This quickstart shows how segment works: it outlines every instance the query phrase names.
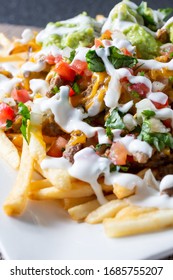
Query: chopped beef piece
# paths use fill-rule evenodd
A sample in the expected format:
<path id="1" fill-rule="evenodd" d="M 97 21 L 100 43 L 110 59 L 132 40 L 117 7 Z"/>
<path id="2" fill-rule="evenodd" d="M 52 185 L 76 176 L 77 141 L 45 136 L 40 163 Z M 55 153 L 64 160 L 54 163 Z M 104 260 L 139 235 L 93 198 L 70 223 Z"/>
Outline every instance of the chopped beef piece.
<path id="1" fill-rule="evenodd" d="M 54 117 L 53 115 L 49 115 L 48 117 L 47 115 L 43 117 L 42 131 L 43 135 L 52 136 L 52 137 L 62 135 L 63 133 L 59 125 L 55 122 Z"/>
<path id="2" fill-rule="evenodd" d="M 16 116 L 11 128 L 14 134 L 15 133 L 20 133 L 20 128 L 22 124 L 22 116 L 20 115 L 18 115 Z"/>
<path id="3" fill-rule="evenodd" d="M 63 81 L 62 80 L 58 74 L 57 74 L 50 80 L 50 84 L 48 92 L 47 91 L 46 96 L 50 98 L 51 97 L 56 93 L 55 91 L 55 87 L 59 88 L 59 87 L 63 85 Z"/>
<path id="4" fill-rule="evenodd" d="M 157 32 L 156 36 L 157 40 L 158 40 L 163 43 L 165 43 L 169 42 L 169 34 L 167 30 L 165 29 L 159 29 Z"/>
<path id="5" fill-rule="evenodd" d="M 63 157 L 64 157 L 70 161 L 68 162 L 74 163 L 74 155 L 83 148 L 83 144 L 82 143 L 78 143 L 78 144 L 72 146 L 68 146 L 68 144 L 64 152 L 63 153 Z"/>

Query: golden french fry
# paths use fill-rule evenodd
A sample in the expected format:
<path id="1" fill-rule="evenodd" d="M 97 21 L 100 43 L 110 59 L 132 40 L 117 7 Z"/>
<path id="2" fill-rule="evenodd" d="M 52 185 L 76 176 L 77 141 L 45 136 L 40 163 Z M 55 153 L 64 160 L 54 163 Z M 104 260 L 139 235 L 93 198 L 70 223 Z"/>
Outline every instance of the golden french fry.
<path id="1" fill-rule="evenodd" d="M 95 199 L 95 197 L 93 194 L 92 196 L 82 197 L 66 198 L 64 198 L 64 209 L 67 210 L 70 208 L 71 208 L 78 205 L 83 204 L 87 202 Z"/>
<path id="2" fill-rule="evenodd" d="M 157 208 L 152 208 L 148 207 L 146 208 L 133 205 L 131 205 L 127 207 L 122 209 L 117 213 L 116 218 L 117 219 L 121 220 L 128 219 L 132 217 L 132 218 L 137 216 L 142 215 L 146 213 L 150 213 L 157 210 Z"/>
<path id="3" fill-rule="evenodd" d="M 110 218 L 115 217 L 116 214 L 122 209 L 128 206 L 127 202 L 126 202 L 122 200 L 112 200 L 99 207 L 94 211 L 89 214 L 86 218 L 85 221 L 88 223 L 93 224 L 100 223 L 106 218 Z"/>
<path id="4" fill-rule="evenodd" d="M 6 214 L 11 216 L 13 215 L 17 215 L 21 214 L 24 209 L 26 205 L 27 200 L 28 190 L 31 180 L 33 171 L 33 158 L 30 156 L 29 149 L 28 145 L 24 139 L 23 141 L 23 146 L 21 160 L 20 166 L 16 181 L 14 186 L 4 203 L 3 207 Z"/>
<path id="5" fill-rule="evenodd" d="M 39 125 L 30 125 L 29 129 L 30 135 L 29 147 L 30 153 L 33 158 L 40 163 L 46 156 L 46 145 L 43 139 L 43 138 L 41 130 L 41 126 Z"/>
<path id="6" fill-rule="evenodd" d="M 90 201 L 80 205 L 72 207 L 73 208 L 68 209 L 68 213 L 70 214 L 71 218 L 77 221 L 80 221 L 86 218 L 89 213 L 99 207 L 100 205 L 98 201 L 98 200 L 95 199 L 95 200 Z"/>
<path id="7" fill-rule="evenodd" d="M 160 210 L 142 214 L 144 215 L 139 215 L 131 218 L 122 220 L 114 218 L 109 218 L 104 220 L 103 222 L 106 234 L 110 237 L 121 237 L 131 235 L 144 233 L 149 232 L 158 231 L 173 226 L 173 210 Z"/>
<path id="8" fill-rule="evenodd" d="M 122 199 L 131 195 L 135 193 L 135 188 L 131 189 L 126 188 L 116 183 L 114 184 L 113 185 L 113 191 L 116 196 L 118 199 Z"/>
<path id="9" fill-rule="evenodd" d="M 44 180 L 39 180 L 31 182 L 29 189 L 31 191 L 37 191 L 41 189 L 50 187 L 53 185 L 46 179 L 42 179 Z"/>
<path id="10" fill-rule="evenodd" d="M 100 206 L 100 205 L 97 199 L 95 199 L 93 200 L 80 205 L 75 206 L 69 209 L 68 210 L 69 213 L 71 217 L 75 220 L 80 220 L 85 219 L 88 215 L 90 213 Z M 112 194 L 105 197 L 109 200 L 115 199 L 115 195 Z"/>
<path id="11" fill-rule="evenodd" d="M 64 186 L 62 185 L 58 187 L 56 186 L 54 186 L 38 190 L 39 191 L 32 191 L 29 193 L 29 197 L 32 199 L 40 200 L 53 199 L 75 198 L 90 196 L 94 194 L 93 190 L 92 189 L 89 185 L 90 184 L 81 181 L 77 182 L 73 182 L 72 180 L 72 186 L 69 190 L 69 188 L 64 188 Z"/>
<path id="12" fill-rule="evenodd" d="M 72 187 L 71 182 L 71 178 L 67 171 L 62 169 L 42 169 L 38 163 L 36 161 L 35 166 L 35 168 L 37 172 L 38 172 L 44 177 L 48 179 L 55 188 L 67 190 L 65 189 L 71 189 Z"/>
<path id="13" fill-rule="evenodd" d="M 4 132 L 0 129 L 0 154 L 13 168 L 17 169 L 19 167 L 20 161 L 20 157 L 17 149 L 14 145 L 8 138 Z"/>

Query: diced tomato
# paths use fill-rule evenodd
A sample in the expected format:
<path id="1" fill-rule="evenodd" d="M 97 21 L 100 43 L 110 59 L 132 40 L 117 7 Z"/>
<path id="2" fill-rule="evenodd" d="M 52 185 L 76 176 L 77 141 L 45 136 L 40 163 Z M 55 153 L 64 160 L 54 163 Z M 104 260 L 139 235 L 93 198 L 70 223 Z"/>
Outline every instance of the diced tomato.
<path id="1" fill-rule="evenodd" d="M 73 82 L 75 78 L 76 73 L 75 72 L 67 62 L 63 61 L 59 61 L 56 65 L 55 69 L 53 70 L 58 73 L 61 78 L 67 81 Z"/>
<path id="2" fill-rule="evenodd" d="M 127 49 L 128 48 L 121 48 L 121 52 L 122 51 L 124 55 L 128 56 L 132 56 L 132 52 L 131 54 Z"/>
<path id="3" fill-rule="evenodd" d="M 63 151 L 67 143 L 67 140 L 64 138 L 60 136 L 52 143 L 52 144 L 50 148 L 47 153 L 48 156 L 55 157 L 61 157 L 63 153 Z"/>
<path id="4" fill-rule="evenodd" d="M 172 121 L 169 117 L 169 119 L 163 120 L 162 121 L 164 125 L 168 128 L 171 128 L 172 126 Z"/>
<path id="5" fill-rule="evenodd" d="M 28 91 L 25 89 L 18 89 L 14 88 L 11 93 L 11 97 L 16 101 L 25 103 L 26 102 L 30 100 L 30 96 Z"/>
<path id="6" fill-rule="evenodd" d="M 156 102 L 152 100 L 151 100 L 153 104 L 154 104 L 157 109 L 161 109 L 167 107 L 168 107 L 168 99 L 165 104 L 163 104 Z"/>
<path id="7" fill-rule="evenodd" d="M 55 64 L 55 57 L 54 56 L 50 54 L 51 55 L 46 56 L 45 60 L 48 64 L 52 65 Z"/>
<path id="8" fill-rule="evenodd" d="M 15 116 L 14 110 L 8 105 L 7 104 L 2 102 L 1 104 L 0 102 L 0 127 L 5 127 L 6 125 L 7 120 L 13 121 Z"/>
<path id="9" fill-rule="evenodd" d="M 71 97 L 75 95 L 76 93 L 70 86 L 69 96 Z"/>
<path id="10" fill-rule="evenodd" d="M 114 164 L 117 165 L 124 165 L 126 164 L 127 156 L 127 151 L 125 147 L 122 143 L 118 142 L 114 143 L 113 143 L 110 149 L 109 157 Z"/>
<path id="11" fill-rule="evenodd" d="M 103 44 L 101 40 L 102 39 L 96 38 L 95 39 L 94 43 L 95 41 L 95 47 L 98 48 L 101 46 L 103 46 Z"/>
<path id="12" fill-rule="evenodd" d="M 62 56 L 60 55 L 54 56 L 50 54 L 48 55 L 47 55 L 45 60 L 48 64 L 52 65 L 58 63 L 62 58 Z"/>
<path id="13" fill-rule="evenodd" d="M 133 91 L 137 92 L 140 96 L 145 97 L 146 97 L 147 93 L 149 92 L 149 88 L 143 83 L 135 83 L 137 84 L 133 84 L 129 86 L 129 88 L 132 92 Z"/>
<path id="14" fill-rule="evenodd" d="M 73 61 L 71 65 L 71 68 L 77 73 L 75 74 L 82 75 L 87 68 L 88 68 L 87 66 L 87 62 L 76 59 L 76 60 Z"/>

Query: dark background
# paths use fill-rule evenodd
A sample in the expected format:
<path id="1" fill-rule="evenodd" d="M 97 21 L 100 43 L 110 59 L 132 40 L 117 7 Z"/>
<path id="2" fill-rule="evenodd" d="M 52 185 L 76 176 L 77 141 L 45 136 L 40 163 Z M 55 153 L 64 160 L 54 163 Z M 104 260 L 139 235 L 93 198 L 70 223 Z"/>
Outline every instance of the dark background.
<path id="1" fill-rule="evenodd" d="M 33 26 L 44 27 L 48 22 L 66 19 L 78 14 L 83 11 L 86 11 L 90 15 L 94 17 L 97 14 L 103 14 L 106 16 L 116 3 L 121 2 L 117 0 L 0 0 L 0 23 L 7 23 L 21 25 L 28 25 Z M 165 1 L 157 0 L 148 0 L 149 6 L 153 8 L 160 8 L 173 7 L 173 0 L 163 0 Z M 138 4 L 143 0 L 134 0 L 134 2 Z"/>

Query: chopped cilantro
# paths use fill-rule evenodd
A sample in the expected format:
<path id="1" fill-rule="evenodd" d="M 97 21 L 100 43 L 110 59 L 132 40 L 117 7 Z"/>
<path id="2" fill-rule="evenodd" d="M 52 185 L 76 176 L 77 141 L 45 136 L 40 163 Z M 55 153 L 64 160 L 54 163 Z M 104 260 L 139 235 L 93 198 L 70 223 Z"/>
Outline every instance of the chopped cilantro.
<path id="1" fill-rule="evenodd" d="M 169 76 L 169 81 L 172 82 L 173 82 L 173 76 Z"/>
<path id="2" fill-rule="evenodd" d="M 55 86 L 51 89 L 51 93 L 55 94 L 59 92 L 60 88 L 59 90 L 59 87 Z"/>
<path id="3" fill-rule="evenodd" d="M 11 128 L 11 127 L 13 123 L 13 121 L 12 120 L 8 120 L 7 118 L 6 124 L 6 128 Z"/>
<path id="4" fill-rule="evenodd" d="M 155 148 L 159 151 L 163 150 L 165 147 L 169 147 L 169 148 L 173 149 L 173 138 L 171 134 L 169 133 L 151 132 L 151 128 L 150 121 L 151 120 L 145 119 L 142 125 L 141 130 L 141 131 L 138 137 L 139 139 L 144 141 L 150 144 L 151 145 L 155 146 Z"/>
<path id="5" fill-rule="evenodd" d="M 70 57 L 69 58 L 70 62 L 72 62 L 76 54 L 76 51 L 74 50 L 73 49 L 70 53 Z"/>
<path id="6" fill-rule="evenodd" d="M 111 164 L 110 167 L 110 172 L 117 172 L 115 171 L 119 172 L 120 171 L 127 172 L 129 168 L 129 166 L 123 166 Z"/>
<path id="7" fill-rule="evenodd" d="M 109 117 L 107 119 L 105 123 L 106 131 L 107 136 L 111 139 L 112 139 L 112 131 L 110 130 L 115 129 L 125 129 L 125 125 L 122 118 L 123 117 L 123 113 L 121 113 L 116 107 L 111 113 Z"/>
<path id="8" fill-rule="evenodd" d="M 73 87 L 72 85 L 72 89 L 76 92 L 75 93 L 79 94 L 80 92 L 80 88 L 78 84 L 76 83 L 78 82 L 74 82 Z"/>
<path id="9" fill-rule="evenodd" d="M 126 55 L 122 54 L 120 50 L 114 46 L 111 46 L 109 49 L 110 55 L 108 57 L 109 61 L 111 62 L 115 69 L 120 69 L 118 68 L 126 67 L 130 68 L 134 67 L 137 63 L 138 62 L 137 59 L 131 56 Z"/>
<path id="10" fill-rule="evenodd" d="M 173 58 L 173 52 L 170 53 L 170 58 Z"/>
<path id="11" fill-rule="evenodd" d="M 143 112 L 142 110 L 142 115 L 143 115 L 148 119 L 151 117 L 155 116 L 155 112 L 151 110 L 144 110 Z"/>
<path id="12" fill-rule="evenodd" d="M 114 46 L 110 46 L 112 47 L 109 47 L 109 53 L 110 53 L 108 57 L 109 61 L 111 62 L 115 69 L 118 69 L 124 67 L 132 68 L 133 67 L 138 63 L 137 59 L 131 56 L 124 55 L 119 49 Z M 95 50 L 89 50 L 86 55 L 86 60 L 88 64 L 88 68 L 92 71 L 95 72 L 104 72 L 105 70 L 105 68 L 103 60 L 97 54 Z"/>
<path id="13" fill-rule="evenodd" d="M 86 55 L 86 60 L 88 64 L 88 68 L 92 71 L 95 72 L 103 72 L 105 71 L 105 67 L 103 62 L 101 58 L 97 55 L 95 50 L 89 50 Z"/>
<path id="14" fill-rule="evenodd" d="M 138 73 L 140 76 L 144 76 L 146 74 L 144 73 L 146 72 L 142 71 Z"/>
<path id="15" fill-rule="evenodd" d="M 140 96 L 138 92 L 136 91 L 131 91 L 131 95 L 135 98 L 139 98 Z"/>
<path id="16" fill-rule="evenodd" d="M 20 116 L 21 114 L 22 118 L 22 124 L 20 128 L 22 134 L 26 141 L 28 142 L 27 131 L 27 123 L 30 118 L 30 113 L 26 105 L 21 102 L 18 105 L 18 112 Z"/>

